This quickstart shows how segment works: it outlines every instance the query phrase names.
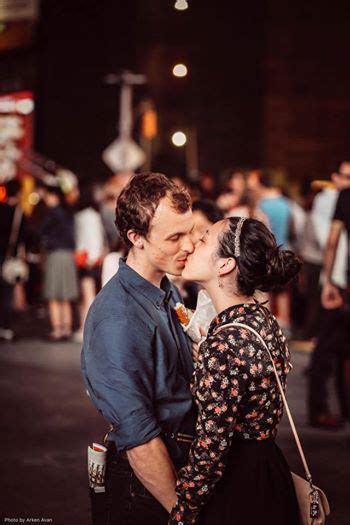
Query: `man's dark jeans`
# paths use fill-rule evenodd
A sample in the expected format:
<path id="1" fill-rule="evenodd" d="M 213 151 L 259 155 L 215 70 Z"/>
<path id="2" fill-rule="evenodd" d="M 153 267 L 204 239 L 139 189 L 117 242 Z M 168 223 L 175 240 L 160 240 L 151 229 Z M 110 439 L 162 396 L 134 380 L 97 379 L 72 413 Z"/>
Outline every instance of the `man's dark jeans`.
<path id="1" fill-rule="evenodd" d="M 309 416 L 311 419 L 321 414 L 329 412 L 328 401 L 328 393 L 327 382 L 334 371 L 336 375 L 336 385 L 339 402 L 343 417 L 349 417 L 348 409 L 346 401 L 346 394 L 344 390 L 343 370 L 345 360 L 349 358 L 350 326 L 350 314 L 347 308 L 332 310 L 323 310 L 322 315 L 318 340 L 314 351 L 312 355 L 309 376 L 309 397 L 308 401 L 309 409 Z"/>
<path id="2" fill-rule="evenodd" d="M 92 496 L 92 503 L 93 525 L 142 525 L 148 524 L 157 525 L 166 525 L 169 518 L 169 514 L 162 506 L 145 488 L 135 475 L 127 459 L 118 454 L 115 447 L 108 447 L 107 460 L 106 483 L 106 494 L 97 494 Z"/>
<path id="3" fill-rule="evenodd" d="M 0 328 L 9 329 L 11 325 L 12 307 L 13 295 L 13 291 L 14 287 L 8 284 L 0 277 Z M 1 271 L 1 264 L 0 266 L 0 273 Z"/>

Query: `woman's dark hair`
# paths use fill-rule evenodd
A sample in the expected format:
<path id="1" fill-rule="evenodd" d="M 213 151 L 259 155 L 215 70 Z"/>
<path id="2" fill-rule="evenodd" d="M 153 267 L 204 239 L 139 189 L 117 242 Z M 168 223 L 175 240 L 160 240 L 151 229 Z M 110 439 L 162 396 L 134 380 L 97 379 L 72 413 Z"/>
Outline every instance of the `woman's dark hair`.
<path id="1" fill-rule="evenodd" d="M 81 187 L 80 186 L 79 194 L 79 198 L 77 203 L 76 206 L 77 211 L 80 211 L 88 208 L 92 208 L 98 211 L 98 206 L 94 196 L 93 188 L 89 185 L 85 185 Z"/>
<path id="2" fill-rule="evenodd" d="M 207 219 L 209 221 L 213 224 L 218 221 L 223 219 L 224 215 L 222 211 L 216 204 L 214 201 L 207 199 L 201 199 L 193 202 L 192 211 L 200 211 Z"/>
<path id="3" fill-rule="evenodd" d="M 66 205 L 63 192 L 59 186 L 48 185 L 44 185 L 42 186 L 45 192 L 56 196 L 58 197 L 61 205 L 64 206 Z"/>
<path id="4" fill-rule="evenodd" d="M 277 244 L 274 236 L 262 222 L 254 219 L 246 219 L 243 223 L 239 239 L 240 255 L 235 258 L 235 248 L 236 230 L 240 218 L 235 217 L 228 219 L 228 227 L 224 232 L 219 239 L 219 246 L 218 253 L 219 257 L 227 258 L 232 257 L 236 259 L 238 268 L 237 283 L 238 289 L 240 293 L 248 296 L 253 295 L 256 290 L 268 292 L 278 287 L 285 285 L 298 274 L 302 264 L 300 259 L 290 250 L 284 250 Z"/>

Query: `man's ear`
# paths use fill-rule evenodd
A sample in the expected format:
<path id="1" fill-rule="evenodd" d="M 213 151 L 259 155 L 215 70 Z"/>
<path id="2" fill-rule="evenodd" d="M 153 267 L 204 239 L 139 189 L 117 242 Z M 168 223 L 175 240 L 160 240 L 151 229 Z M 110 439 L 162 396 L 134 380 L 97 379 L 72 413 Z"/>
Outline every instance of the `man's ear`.
<path id="1" fill-rule="evenodd" d="M 133 247 L 140 248 L 138 249 L 143 249 L 144 245 L 144 238 L 138 233 L 133 230 L 128 230 L 127 235 L 128 238 L 131 243 L 132 243 Z"/>
<path id="2" fill-rule="evenodd" d="M 226 275 L 230 273 L 235 269 L 237 265 L 236 260 L 232 257 L 228 258 L 222 258 L 218 259 L 217 263 L 218 269 L 218 276 L 222 276 Z"/>

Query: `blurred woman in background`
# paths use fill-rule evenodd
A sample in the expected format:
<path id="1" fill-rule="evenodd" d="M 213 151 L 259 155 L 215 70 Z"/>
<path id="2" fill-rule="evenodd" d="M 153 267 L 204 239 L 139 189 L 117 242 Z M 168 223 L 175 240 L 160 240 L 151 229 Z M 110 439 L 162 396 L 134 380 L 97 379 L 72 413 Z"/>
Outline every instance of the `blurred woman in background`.
<path id="1" fill-rule="evenodd" d="M 74 218 L 72 210 L 65 203 L 63 194 L 60 188 L 55 186 L 45 186 L 41 191 L 42 197 L 47 209 L 41 228 L 41 238 L 46 254 L 44 273 L 44 298 L 48 301 L 49 315 L 51 326 L 51 331 L 48 337 L 52 342 L 71 339 L 72 331 L 72 310 L 71 301 L 78 298 L 78 283 L 77 272 L 74 257 L 75 244 L 74 231 Z"/>
<path id="2" fill-rule="evenodd" d="M 89 308 L 96 295 L 101 279 L 101 267 L 103 258 L 106 252 L 106 238 L 103 223 L 96 203 L 94 199 L 92 190 L 89 186 L 81 188 L 75 219 L 76 257 L 75 257 L 79 272 L 80 284 L 79 325 L 78 329 L 74 334 L 74 340 L 80 343 L 83 339 L 83 329 L 86 316 Z"/>

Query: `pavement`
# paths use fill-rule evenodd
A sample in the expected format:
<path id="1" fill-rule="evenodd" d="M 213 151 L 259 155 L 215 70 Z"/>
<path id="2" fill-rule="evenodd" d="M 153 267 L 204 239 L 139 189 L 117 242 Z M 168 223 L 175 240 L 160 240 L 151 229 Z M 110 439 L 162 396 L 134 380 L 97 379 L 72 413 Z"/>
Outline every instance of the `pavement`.
<path id="1" fill-rule="evenodd" d="M 87 525 L 91 524 L 87 481 L 86 449 L 89 443 L 101 441 L 107 426 L 86 395 L 80 374 L 80 345 L 72 343 L 47 343 L 35 337 L 36 327 L 31 326 L 32 337 L 9 344 L 0 343 L 0 412 L 1 416 L 0 439 L 2 453 L 0 523 L 52 523 L 56 525 Z M 326 525 L 350 525 L 350 424 L 342 431 L 326 431 L 312 428 L 306 425 L 306 379 L 304 373 L 310 355 L 294 343 L 292 352 L 294 365 L 288 384 L 288 397 L 315 482 L 324 489 L 329 498 L 333 512 Z M 293 471 L 302 474 L 302 468 L 287 420 L 285 416 L 279 428 L 278 441 L 288 460 Z"/>

